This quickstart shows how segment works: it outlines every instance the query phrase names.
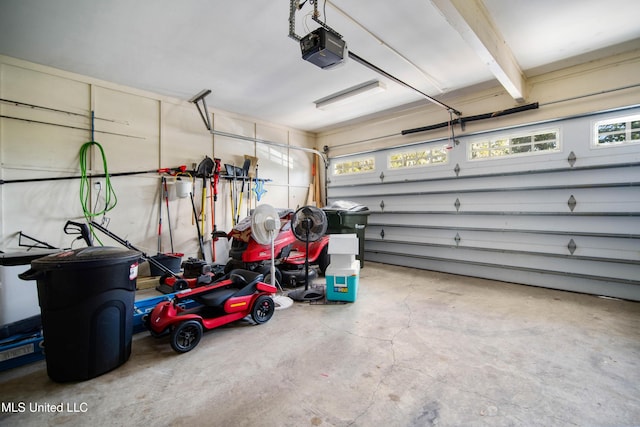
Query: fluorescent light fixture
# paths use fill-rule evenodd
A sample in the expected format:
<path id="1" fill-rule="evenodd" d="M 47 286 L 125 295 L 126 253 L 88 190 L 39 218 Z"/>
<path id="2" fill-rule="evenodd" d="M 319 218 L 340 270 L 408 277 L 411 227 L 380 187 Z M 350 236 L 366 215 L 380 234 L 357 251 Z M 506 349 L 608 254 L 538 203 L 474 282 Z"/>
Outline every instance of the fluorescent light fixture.
<path id="1" fill-rule="evenodd" d="M 326 109 L 336 108 L 356 101 L 387 89 L 382 82 L 376 80 L 372 80 L 341 91 L 318 100 L 314 101 L 316 108 L 325 110 Z"/>

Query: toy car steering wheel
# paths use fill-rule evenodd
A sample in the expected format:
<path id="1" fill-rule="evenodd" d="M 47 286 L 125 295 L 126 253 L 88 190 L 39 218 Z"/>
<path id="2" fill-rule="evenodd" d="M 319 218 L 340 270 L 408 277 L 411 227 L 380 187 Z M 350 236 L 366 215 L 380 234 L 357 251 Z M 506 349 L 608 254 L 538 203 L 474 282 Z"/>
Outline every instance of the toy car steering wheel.
<path id="1" fill-rule="evenodd" d="M 234 284 L 239 285 L 247 285 L 248 283 L 245 277 L 240 274 L 236 273 L 232 273 L 230 276 L 230 278 Z"/>

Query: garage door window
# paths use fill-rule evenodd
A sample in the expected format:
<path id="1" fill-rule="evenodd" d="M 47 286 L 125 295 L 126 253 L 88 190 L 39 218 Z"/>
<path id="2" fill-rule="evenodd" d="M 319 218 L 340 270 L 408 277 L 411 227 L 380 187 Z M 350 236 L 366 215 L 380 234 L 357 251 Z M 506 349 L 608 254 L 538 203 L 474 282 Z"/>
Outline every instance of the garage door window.
<path id="1" fill-rule="evenodd" d="M 333 171 L 333 175 L 344 175 L 371 172 L 375 171 L 375 159 L 372 157 L 369 158 L 352 160 L 348 161 L 338 162 L 334 164 Z"/>
<path id="2" fill-rule="evenodd" d="M 558 129 L 546 129 L 525 134 L 513 135 L 498 135 L 491 138 L 471 142 L 468 146 L 468 156 L 469 160 L 478 160 L 492 158 L 530 155 L 551 152 L 555 152 L 560 150 L 559 133 Z"/>
<path id="3" fill-rule="evenodd" d="M 605 120 L 596 122 L 594 130 L 593 146 L 599 147 L 603 147 L 634 143 L 640 143 L 640 115 L 634 115 Z"/>
<path id="4" fill-rule="evenodd" d="M 440 164 L 446 164 L 448 161 L 448 152 L 445 145 L 440 147 L 427 148 L 410 151 L 391 153 L 388 157 L 388 169 L 396 169 L 409 168 L 423 166 L 428 166 Z"/>

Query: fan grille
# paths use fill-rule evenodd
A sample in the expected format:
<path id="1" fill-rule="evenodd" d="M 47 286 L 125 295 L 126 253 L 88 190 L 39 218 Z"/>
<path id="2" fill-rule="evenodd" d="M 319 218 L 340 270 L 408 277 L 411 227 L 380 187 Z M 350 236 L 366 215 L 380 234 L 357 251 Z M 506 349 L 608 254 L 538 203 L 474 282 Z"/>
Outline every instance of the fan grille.
<path id="1" fill-rule="evenodd" d="M 304 206 L 296 211 L 293 216 L 291 222 L 292 232 L 299 240 L 312 242 L 320 239 L 326 232 L 328 226 L 326 214 L 323 210 L 313 206 Z"/>
<path id="2" fill-rule="evenodd" d="M 264 204 L 258 206 L 253 213 L 251 219 L 251 225 L 252 227 L 251 231 L 253 239 L 258 243 L 262 245 L 270 244 L 272 236 L 279 221 L 279 217 L 275 208 L 268 204 Z"/>

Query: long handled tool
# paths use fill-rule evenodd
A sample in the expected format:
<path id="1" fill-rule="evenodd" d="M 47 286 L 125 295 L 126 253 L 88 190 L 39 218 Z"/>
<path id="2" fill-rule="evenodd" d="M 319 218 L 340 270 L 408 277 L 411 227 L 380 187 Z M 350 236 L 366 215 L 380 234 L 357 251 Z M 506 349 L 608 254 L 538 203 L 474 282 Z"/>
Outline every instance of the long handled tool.
<path id="1" fill-rule="evenodd" d="M 215 242 L 221 237 L 227 238 L 227 234 L 224 232 L 218 231 L 217 228 L 215 216 L 215 205 L 217 201 L 218 197 L 218 188 L 219 178 L 221 167 L 221 159 L 217 158 L 214 158 L 214 163 L 213 174 L 210 181 L 211 187 L 212 196 L 211 201 L 211 221 L 212 231 L 211 235 L 212 239 L 212 259 L 215 263 L 216 259 Z"/>
<path id="2" fill-rule="evenodd" d="M 237 175 L 236 168 L 234 165 L 233 172 L 233 178 L 232 185 L 233 183 L 232 196 L 233 200 L 232 205 L 232 215 L 233 217 L 232 222 L 234 227 L 238 222 L 239 222 L 237 218 L 239 216 L 237 212 Z"/>
<path id="3" fill-rule="evenodd" d="M 245 186 L 247 183 L 248 175 L 249 167 L 250 169 L 251 160 L 247 158 L 245 159 L 241 173 L 242 182 L 240 194 L 239 199 L 239 203 L 236 212 L 236 223 L 239 223 L 242 206 L 243 198 L 245 190 Z"/>
<path id="4" fill-rule="evenodd" d="M 211 262 L 213 257 L 212 251 L 212 247 L 204 247 L 204 242 L 206 218 L 206 202 L 208 182 L 213 173 L 215 162 L 210 157 L 206 156 L 197 167 L 196 175 L 202 178 L 201 212 L 200 219 L 200 226 L 198 229 L 198 235 L 200 243 L 203 259 L 208 262 Z M 195 215 L 195 203 L 193 203 L 194 213 Z"/>
<path id="5" fill-rule="evenodd" d="M 162 216 L 163 202 L 163 198 L 166 207 L 171 249 L 171 253 L 173 253 L 174 249 L 171 225 L 167 182 L 166 177 L 162 176 L 161 179 L 160 188 L 159 207 L 158 214 L 159 218 L 158 225 L 158 237 L 157 250 L 158 254 L 163 253 L 162 240 L 162 230 L 163 220 Z M 164 169 L 161 171 L 168 171 L 168 169 Z"/>
<path id="6" fill-rule="evenodd" d="M 167 218 L 169 234 L 170 239 L 171 253 L 174 253 L 174 246 L 173 242 L 171 222 L 170 213 L 169 203 L 168 190 L 167 181 L 165 177 L 163 175 L 162 179 L 162 183 L 165 203 L 167 214 Z"/>
<path id="7" fill-rule="evenodd" d="M 162 182 L 161 182 L 159 195 L 158 216 L 158 225 L 157 248 L 157 252 L 158 254 L 162 253 L 162 213 L 163 205 L 162 201 L 163 197 L 163 193 Z"/>
<path id="8" fill-rule="evenodd" d="M 257 166 L 258 158 L 250 155 L 244 155 L 245 161 L 245 175 L 248 181 L 247 186 L 247 217 L 251 216 L 251 210 L 253 206 L 253 193 L 252 188 L 253 180 L 255 177 Z M 247 161 L 250 163 L 247 165 Z"/>
<path id="9" fill-rule="evenodd" d="M 206 207 L 207 185 L 207 177 L 204 175 L 202 175 L 202 183 L 201 202 L 200 225 L 200 233 L 203 237 L 205 234 L 206 212 Z"/>
<path id="10" fill-rule="evenodd" d="M 203 259 L 204 259 L 205 254 L 203 237 L 200 231 L 200 227 L 196 224 L 196 229 L 197 231 L 200 250 L 200 253 Z M 193 215 L 197 218 L 197 212 L 195 204 L 193 192 L 190 192 L 190 197 L 193 211 Z"/>
<path id="11" fill-rule="evenodd" d="M 234 184 L 232 180 L 229 181 L 230 196 L 231 214 L 232 222 L 232 226 L 235 226 L 235 213 L 234 192 Z"/>

